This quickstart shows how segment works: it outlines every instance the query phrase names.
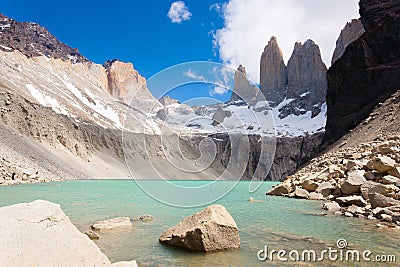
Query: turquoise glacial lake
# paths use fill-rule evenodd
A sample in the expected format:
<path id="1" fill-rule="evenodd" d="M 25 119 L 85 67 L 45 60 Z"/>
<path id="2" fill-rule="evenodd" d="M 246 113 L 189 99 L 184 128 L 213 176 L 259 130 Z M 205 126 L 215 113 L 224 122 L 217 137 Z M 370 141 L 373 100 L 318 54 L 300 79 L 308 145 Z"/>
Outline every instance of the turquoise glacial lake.
<path id="1" fill-rule="evenodd" d="M 161 203 L 144 193 L 133 180 L 85 180 L 81 181 L 69 181 L 44 184 L 33 184 L 10 187 L 0 187 L 0 206 L 3 206 L 42 199 L 61 204 L 62 208 L 77 228 L 82 231 L 87 230 L 93 222 L 120 216 L 137 217 L 146 214 L 154 216 L 156 220 L 149 222 L 134 221 L 132 229 L 101 233 L 101 238 L 95 242 L 112 262 L 136 259 L 140 266 L 400 266 L 400 231 L 379 229 L 374 225 L 378 222 L 364 219 L 337 217 L 330 215 L 323 216 L 325 212 L 321 208 L 321 202 L 266 196 L 265 192 L 277 183 L 266 181 L 256 193 L 249 194 L 249 182 L 241 182 L 228 194 L 213 203 L 224 205 L 238 224 L 241 241 L 241 250 L 220 252 L 209 254 L 196 253 L 159 244 L 158 239 L 162 232 L 176 224 L 184 218 L 200 210 L 205 207 L 189 208 L 178 208 Z M 361 251 L 369 250 L 373 253 L 371 258 L 380 254 L 397 256 L 397 263 L 359 262 L 331 261 L 326 258 L 323 262 L 281 262 L 275 256 L 274 261 L 260 261 L 257 257 L 257 252 L 267 246 L 269 250 L 299 250 L 315 250 L 318 254 L 321 250 L 329 248 L 337 249 L 336 245 L 337 239 L 346 239 L 349 249 Z M 210 182 L 204 181 L 175 181 L 179 185 L 189 187 L 201 186 Z M 248 202 L 250 196 L 259 202 Z M 225 186 L 227 182 L 220 181 L 217 185 Z M 160 182 L 154 181 L 154 187 Z"/>

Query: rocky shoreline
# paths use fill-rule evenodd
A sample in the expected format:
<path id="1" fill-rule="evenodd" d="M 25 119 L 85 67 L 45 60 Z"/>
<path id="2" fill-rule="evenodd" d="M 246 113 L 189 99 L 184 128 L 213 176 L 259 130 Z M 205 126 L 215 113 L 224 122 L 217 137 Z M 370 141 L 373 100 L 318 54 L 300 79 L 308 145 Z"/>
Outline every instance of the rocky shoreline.
<path id="1" fill-rule="evenodd" d="M 276 186 L 266 194 L 271 195 L 324 201 L 322 208 L 335 213 L 335 215 L 380 220 L 378 227 L 388 227 L 400 229 L 400 134 L 386 137 L 378 137 L 375 141 L 363 143 L 352 147 L 340 148 L 313 159 L 310 163 L 294 175 L 289 177 L 282 183 Z"/>

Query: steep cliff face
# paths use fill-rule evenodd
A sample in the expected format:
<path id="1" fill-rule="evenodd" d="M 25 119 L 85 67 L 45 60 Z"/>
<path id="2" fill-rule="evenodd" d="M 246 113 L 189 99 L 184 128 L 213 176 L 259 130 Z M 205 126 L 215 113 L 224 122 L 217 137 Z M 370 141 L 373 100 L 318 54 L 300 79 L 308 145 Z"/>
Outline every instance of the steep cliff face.
<path id="1" fill-rule="evenodd" d="M 132 99 L 151 100 L 155 100 L 151 93 L 149 91 L 146 86 L 146 81 L 134 68 L 132 63 L 125 63 L 120 61 L 116 59 L 117 60 L 107 61 L 104 65 L 106 71 L 108 79 L 108 87 L 107 89 L 110 94 L 123 102 L 129 104 Z"/>
<path id="2" fill-rule="evenodd" d="M 310 98 L 311 104 L 323 101 L 326 94 L 327 87 L 326 74 L 327 69 L 322 60 L 319 47 L 311 40 L 307 40 L 303 45 L 300 43 L 296 43 L 293 53 L 288 63 L 288 87 L 287 98 L 295 98 L 302 94 L 310 93 Z"/>
<path id="3" fill-rule="evenodd" d="M 350 44 L 359 38 L 365 31 L 364 27 L 360 19 L 353 19 L 352 21 L 347 23 L 344 28 L 341 32 L 339 37 L 336 43 L 336 47 L 332 58 L 331 65 L 333 65 L 344 53 L 348 45 Z"/>
<path id="4" fill-rule="evenodd" d="M 282 108 L 281 113 L 281 117 L 285 117 L 291 114 L 302 115 L 308 111 L 312 111 L 312 117 L 318 115 L 321 111 L 322 104 L 324 103 L 327 89 L 326 73 L 327 69 L 322 60 L 319 47 L 311 40 L 307 40 L 304 45 L 296 42 L 293 53 L 288 63 L 287 72 L 288 70 L 288 89 L 286 94 L 286 98 L 295 100 Z"/>
<path id="5" fill-rule="evenodd" d="M 373 1 L 361 0 L 360 5 L 361 20 L 366 31 L 360 38 L 348 46 L 343 56 L 328 70 L 328 81 L 329 87 L 327 95 L 328 117 L 324 143 L 329 144 L 338 139 L 368 116 L 377 104 L 387 99 L 392 94 L 400 88 L 400 0 Z"/>
<path id="6" fill-rule="evenodd" d="M 284 62 L 282 52 L 278 45 L 277 38 L 273 36 L 265 48 L 262 54 L 260 62 L 260 90 L 271 103 L 272 106 L 276 106 L 284 100 L 286 91 L 287 81 L 287 69 Z"/>
<path id="7" fill-rule="evenodd" d="M 73 49 L 67 45 L 61 42 L 55 37 L 49 33 L 47 29 L 35 23 L 19 22 L 0 14 L 0 50 L 7 51 L 16 50 L 20 51 L 26 56 L 31 57 L 44 55 L 53 58 L 60 58 L 64 60 L 70 60 L 75 63 L 84 62 L 89 62 L 89 60 L 82 56 L 77 49 Z"/>
<path id="8" fill-rule="evenodd" d="M 252 178 L 276 181 L 282 181 L 288 176 L 292 175 L 295 171 L 309 160 L 315 153 L 323 138 L 323 133 L 316 133 L 316 134 L 294 137 L 278 137 L 274 143 L 276 142 L 276 148 L 274 157 L 272 162 L 260 162 L 261 146 L 260 138 L 269 138 L 256 135 L 250 135 L 242 142 L 249 142 L 250 149 L 246 150 L 245 146 L 239 146 L 239 152 L 231 154 L 231 141 L 233 137 L 226 136 L 223 134 L 214 134 L 209 136 L 221 141 L 217 142 L 218 153 L 213 163 L 212 168 L 220 172 L 226 167 L 231 159 L 236 164 L 240 164 L 235 157 L 238 155 L 248 154 L 248 163 L 243 175 L 243 179 L 252 179 Z M 266 177 L 256 177 L 259 172 L 255 173 L 258 167 L 261 171 L 261 173 L 265 173 Z M 200 138 L 197 143 L 201 140 Z"/>
<path id="9" fill-rule="evenodd" d="M 244 101 L 248 104 L 252 104 L 257 102 L 258 101 L 259 89 L 254 85 L 250 82 L 247 76 L 246 69 L 244 66 L 240 65 L 235 73 L 234 78 L 234 86 L 231 98 L 230 98 L 229 102 L 240 100 Z"/>
<path id="10" fill-rule="evenodd" d="M 283 119 L 291 115 L 299 116 L 311 111 L 311 118 L 316 117 L 321 111 L 325 98 L 327 89 L 326 72 L 327 69 L 322 60 L 319 48 L 312 40 L 307 40 L 304 44 L 296 43 L 291 57 L 286 68 L 283 59 L 282 52 L 278 46 L 276 38 L 272 37 L 265 49 L 261 58 L 261 66 L 260 79 L 261 91 L 270 103 L 272 107 L 279 107 L 279 118 Z"/>
<path id="11" fill-rule="evenodd" d="M 360 0 L 360 10 L 361 20 L 365 28 L 369 30 L 377 27 L 381 26 L 386 23 L 387 20 L 398 20 L 399 15 L 400 11 L 400 2 L 397 0 Z"/>

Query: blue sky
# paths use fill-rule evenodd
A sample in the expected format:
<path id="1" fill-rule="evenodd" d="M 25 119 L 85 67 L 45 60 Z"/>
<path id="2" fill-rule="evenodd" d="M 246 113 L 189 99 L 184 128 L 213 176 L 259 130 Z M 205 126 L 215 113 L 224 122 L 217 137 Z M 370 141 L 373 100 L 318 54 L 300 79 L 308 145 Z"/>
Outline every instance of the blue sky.
<path id="1" fill-rule="evenodd" d="M 222 27 L 224 21 L 215 10 L 210 10 L 210 6 L 219 1 L 211 0 L 194 0 L 184 1 L 192 14 L 191 19 L 178 24 L 172 23 L 167 14 L 173 1 L 157 0 L 133 1 L 126 0 L 106 1 L 100 0 L 96 1 L 76 0 L 63 1 L 45 0 L 0 0 L 0 12 L 19 21 L 32 21 L 46 27 L 51 33 L 70 46 L 78 48 L 81 53 L 96 63 L 102 63 L 109 59 L 117 58 L 124 61 L 132 62 L 137 70 L 144 76 L 148 77 L 165 68 L 180 63 L 196 60 L 220 60 L 213 53 L 218 50 L 213 49 L 211 31 Z"/>
<path id="2" fill-rule="evenodd" d="M 259 60 L 264 47 L 272 35 L 277 36 L 286 61 L 289 59 L 295 42 L 303 42 L 310 38 L 320 45 L 323 61 L 329 66 L 336 40 L 345 24 L 353 18 L 358 18 L 358 0 L 199 0 L 147 0 L 135 1 L 123 0 L 109 1 L 73 0 L 67 1 L 33 0 L 0 0 L 0 12 L 19 21 L 32 21 L 44 26 L 59 39 L 72 47 L 77 48 L 84 56 L 97 63 L 103 63 L 107 60 L 116 58 L 133 63 L 136 69 L 147 79 L 158 72 L 174 65 L 191 61 L 210 61 L 226 63 L 236 68 L 240 64 L 244 64 L 250 77 L 254 83 L 259 83 Z M 192 88 L 186 88 L 184 93 L 175 92 L 174 96 L 183 101 L 193 96 L 211 96 L 223 101 L 229 97 L 229 92 L 222 95 L 210 93 L 209 86 L 202 87 L 196 86 Z M 182 2 L 188 12 L 183 12 L 180 17 L 167 16 L 173 2 Z M 182 7 L 182 3 L 176 5 Z M 212 6 L 221 8 L 209 8 Z"/>

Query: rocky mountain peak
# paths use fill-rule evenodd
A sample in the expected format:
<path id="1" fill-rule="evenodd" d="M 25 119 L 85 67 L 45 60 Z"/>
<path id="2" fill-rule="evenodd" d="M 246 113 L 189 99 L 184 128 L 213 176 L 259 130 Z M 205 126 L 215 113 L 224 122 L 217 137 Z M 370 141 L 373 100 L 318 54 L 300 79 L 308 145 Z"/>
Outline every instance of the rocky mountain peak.
<path id="1" fill-rule="evenodd" d="M 236 69 L 244 75 L 247 76 L 246 69 L 243 65 L 239 65 L 238 69 Z"/>
<path id="2" fill-rule="evenodd" d="M 18 22 L 1 14 L 0 15 L 0 49 L 7 52 L 17 50 L 29 57 L 44 56 L 52 58 L 60 58 L 63 60 L 70 60 L 74 63 L 88 62 L 90 61 L 79 53 L 78 49 L 74 49 L 63 43 L 51 34 L 49 33 L 47 29 L 35 23 L 25 22 Z"/>
<path id="3" fill-rule="evenodd" d="M 280 107 L 280 117 L 283 118 L 291 114 L 298 115 L 302 115 L 311 110 L 313 117 L 320 113 L 322 105 L 325 101 L 325 97 L 327 89 L 326 73 L 327 69 L 322 60 L 320 50 L 317 44 L 311 40 L 307 40 L 303 45 L 300 41 L 295 43 L 293 53 L 286 68 L 283 58 L 282 52 L 278 45 L 276 37 L 272 37 L 265 48 L 261 57 L 260 74 L 260 84 L 262 92 L 273 107 L 277 106 L 287 98 L 287 103 L 282 107 Z"/>
<path id="4" fill-rule="evenodd" d="M 288 62 L 288 85 L 287 98 L 295 98 L 303 94 L 308 93 L 314 98 L 311 102 L 314 103 L 324 101 L 327 88 L 326 73 L 327 69 L 322 60 L 319 47 L 311 40 L 307 40 L 303 45 L 300 43 L 296 43 L 293 53 Z"/>
<path id="5" fill-rule="evenodd" d="M 164 96 L 161 98 L 157 100 L 164 106 L 168 106 L 174 104 L 180 104 L 180 102 L 176 99 L 174 99 L 168 96 Z"/>
<path id="6" fill-rule="evenodd" d="M 286 96 L 287 99 L 291 99 L 290 103 L 281 108 L 280 112 L 280 117 L 285 117 L 291 114 L 298 115 L 302 115 L 309 111 L 312 111 L 312 117 L 314 117 L 320 113 L 322 105 L 325 101 L 327 89 L 326 67 L 322 60 L 319 47 L 313 40 L 307 40 L 304 44 L 297 42 L 295 43 L 294 50 L 291 57 L 288 62 L 287 70 L 288 80 Z"/>
<path id="7" fill-rule="evenodd" d="M 128 63 L 122 62 L 117 59 L 106 61 L 103 65 L 105 67 L 108 79 L 108 86 L 107 91 L 113 96 L 128 104 L 134 99 L 149 100 L 155 100 L 152 94 L 148 90 L 146 85 L 146 81 L 134 68 L 133 63 Z"/>
<path id="8" fill-rule="evenodd" d="M 350 44 L 359 38 L 365 31 L 365 30 L 361 21 L 361 20 L 357 19 L 353 19 L 352 21 L 347 23 L 343 30 L 342 30 L 338 39 L 336 43 L 336 47 L 332 58 L 331 64 L 334 64 L 344 53 L 348 45 Z"/>
<path id="9" fill-rule="evenodd" d="M 277 38 L 272 36 L 270 40 L 264 50 L 261 57 L 260 64 L 260 87 L 261 91 L 270 102 L 271 100 L 271 105 L 275 106 L 279 104 L 284 98 L 286 89 L 287 79 L 287 70 L 283 59 L 283 55 L 281 50 L 278 45 Z"/>
<path id="10" fill-rule="evenodd" d="M 259 93 L 259 89 L 254 85 L 250 82 L 247 76 L 245 67 L 243 65 L 239 65 L 236 72 L 235 71 L 234 82 L 234 86 L 230 100 L 227 102 L 230 102 L 238 100 L 242 100 L 249 104 L 257 102 L 257 98 Z"/>

